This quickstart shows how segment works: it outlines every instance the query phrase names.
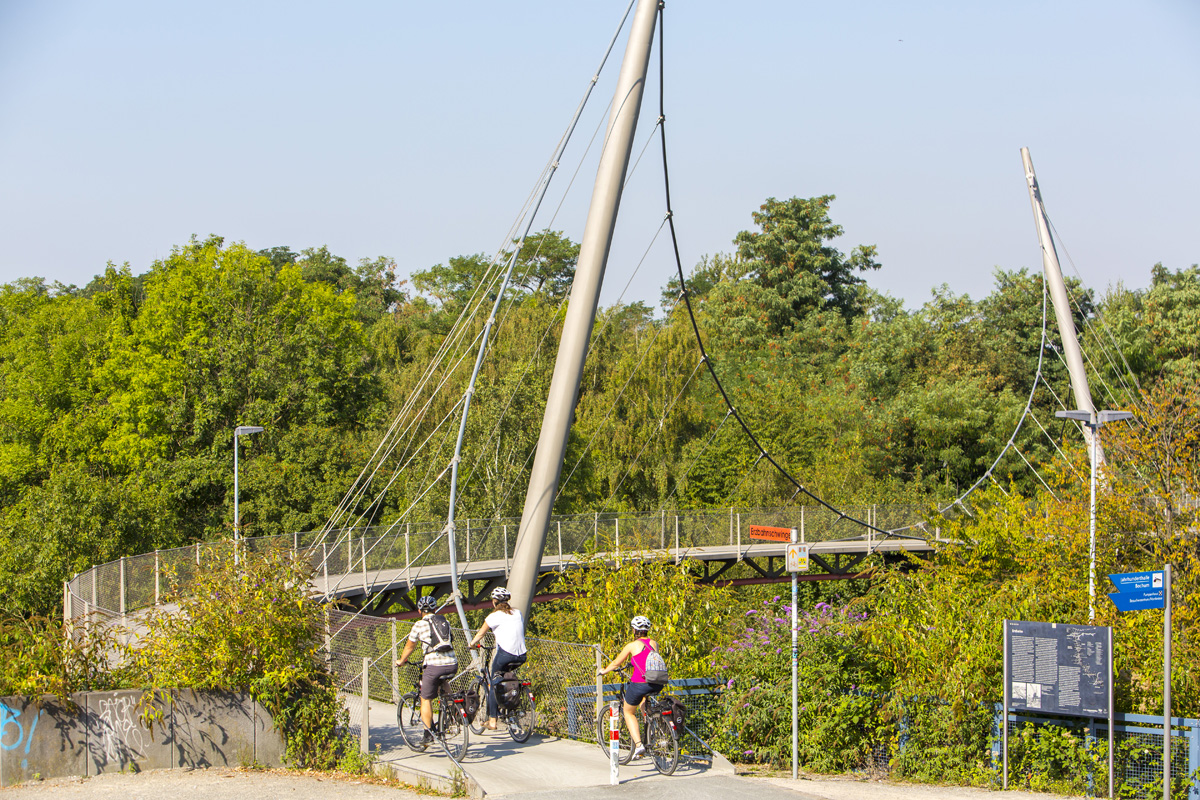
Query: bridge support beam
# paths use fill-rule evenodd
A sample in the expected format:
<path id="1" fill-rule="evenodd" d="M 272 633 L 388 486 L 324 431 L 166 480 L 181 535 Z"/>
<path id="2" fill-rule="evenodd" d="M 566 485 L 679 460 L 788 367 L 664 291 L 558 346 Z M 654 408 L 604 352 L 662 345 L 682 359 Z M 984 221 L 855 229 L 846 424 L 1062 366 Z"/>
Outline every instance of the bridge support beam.
<path id="1" fill-rule="evenodd" d="M 644 90 L 659 0 L 639 0 L 618 81 L 585 227 L 567 311 L 516 544 L 509 584 L 513 606 L 521 609 L 527 621 L 566 449 L 567 442 L 611 243 Z"/>

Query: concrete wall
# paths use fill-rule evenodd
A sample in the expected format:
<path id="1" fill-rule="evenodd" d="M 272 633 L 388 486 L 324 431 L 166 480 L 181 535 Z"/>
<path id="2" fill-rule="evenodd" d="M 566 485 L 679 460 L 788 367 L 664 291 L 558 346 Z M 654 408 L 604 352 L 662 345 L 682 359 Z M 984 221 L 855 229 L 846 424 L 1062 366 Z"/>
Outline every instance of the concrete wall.
<path id="1" fill-rule="evenodd" d="M 280 766 L 285 746 L 268 713 L 245 692 L 162 690 L 147 696 L 140 690 L 78 693 L 65 702 L 51 696 L 29 699 L 21 697 L 0 697 L 0 786 L 10 786 L 36 777 L 89 776 L 108 772 L 168 768 L 230 766 L 255 763 L 267 766 Z M 154 711 L 149 726 L 144 719 L 148 710 Z"/>

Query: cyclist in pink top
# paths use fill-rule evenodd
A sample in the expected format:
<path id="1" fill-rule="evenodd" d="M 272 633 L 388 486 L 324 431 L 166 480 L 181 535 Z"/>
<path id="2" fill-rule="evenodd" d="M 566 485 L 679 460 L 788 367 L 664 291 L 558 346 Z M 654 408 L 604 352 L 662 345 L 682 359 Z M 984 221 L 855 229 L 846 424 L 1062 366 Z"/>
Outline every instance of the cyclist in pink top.
<path id="1" fill-rule="evenodd" d="M 632 665 L 632 674 L 629 682 L 624 686 L 623 713 L 630 734 L 633 747 L 631 758 L 637 758 L 645 754 L 645 749 L 641 740 L 640 729 L 636 714 L 637 709 L 643 704 L 646 697 L 661 692 L 663 685 L 646 683 L 645 663 L 650 651 L 658 651 L 658 643 L 648 635 L 651 625 L 649 619 L 640 615 L 631 619 L 631 625 L 634 630 L 634 640 L 627 644 L 618 655 L 607 667 L 597 672 L 601 676 L 622 667 L 628 659 Z"/>

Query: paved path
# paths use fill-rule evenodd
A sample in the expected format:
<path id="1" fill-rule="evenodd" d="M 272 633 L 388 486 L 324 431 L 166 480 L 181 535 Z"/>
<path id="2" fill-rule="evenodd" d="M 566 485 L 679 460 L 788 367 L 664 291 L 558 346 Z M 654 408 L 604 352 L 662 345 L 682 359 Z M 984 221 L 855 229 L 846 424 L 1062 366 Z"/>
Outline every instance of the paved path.
<path id="1" fill-rule="evenodd" d="M 0 790 L 3 800 L 178 800 L 182 798 L 202 800 L 274 800 L 427 800 L 430 795 L 353 779 L 284 771 L 246 771 L 215 767 L 206 771 L 157 770 L 136 774 L 113 773 L 91 778 L 54 779 Z M 1063 800 L 1058 796 L 1017 792 L 992 792 L 980 789 L 902 784 L 834 778 L 806 779 L 801 780 L 752 778 L 728 775 L 708 775 L 692 777 L 675 777 L 651 784 L 634 777 L 618 786 L 560 788 L 509 794 L 508 800 L 548 800 L 553 797 L 568 800 L 608 800 L 628 797 L 659 800 L 732 800 L 748 796 L 756 800 Z"/>
<path id="2" fill-rule="evenodd" d="M 471 733 L 467 754 L 460 767 L 489 797 L 504 798 L 542 792 L 564 796 L 563 791 L 609 785 L 609 763 L 597 744 L 536 735 L 523 744 L 516 744 L 506 732 L 496 731 L 477 736 Z M 369 714 L 371 750 L 379 752 L 379 761 L 395 769 L 400 779 L 413 783 L 422 778 L 438 783 L 448 780 L 455 765 L 442 750 L 431 748 L 423 753 L 415 753 L 404 745 L 395 721 L 395 706 L 372 700 Z M 649 759 L 640 759 L 620 769 L 622 783 L 646 786 L 693 776 L 718 774 L 733 777 L 733 767 L 718 755 L 713 764 L 691 760 L 682 756 L 674 777 L 659 775 Z"/>

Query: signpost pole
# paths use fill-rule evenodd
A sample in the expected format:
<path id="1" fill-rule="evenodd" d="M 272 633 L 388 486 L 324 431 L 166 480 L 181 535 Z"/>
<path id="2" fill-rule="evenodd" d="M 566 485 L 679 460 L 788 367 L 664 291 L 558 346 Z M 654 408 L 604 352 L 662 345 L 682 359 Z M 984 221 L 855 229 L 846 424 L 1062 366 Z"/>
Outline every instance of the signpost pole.
<path id="1" fill-rule="evenodd" d="M 1168 562 L 1164 568 L 1163 584 L 1164 604 L 1164 698 L 1163 761 L 1163 800 L 1171 800 L 1171 681 L 1171 566 Z"/>
<path id="2" fill-rule="evenodd" d="M 1114 693 L 1115 676 L 1110 671 L 1108 693 L 1108 774 L 1109 796 L 1110 800 L 1115 798 L 1114 773 L 1114 724 L 1115 720 Z M 1115 667 L 1115 659 L 1113 655 L 1113 641 L 1112 628 L 1111 625 L 1108 629 L 1108 656 L 1111 662 Z"/>
<path id="3" fill-rule="evenodd" d="M 1010 686 L 1009 675 L 1009 624 L 1005 619 L 1003 635 L 1003 679 L 1002 702 L 1003 706 L 1001 719 L 1002 731 L 1002 789 L 1007 792 L 1008 786 L 1008 719 Z"/>
<path id="4" fill-rule="evenodd" d="M 792 706 L 792 777 L 794 781 L 798 776 L 798 651 L 797 628 L 798 621 L 797 604 L 798 574 L 794 570 L 791 574 L 791 643 L 792 651 L 791 666 L 792 692 L 791 696 Z M 794 545 L 797 541 L 797 528 L 791 528 L 791 541 Z"/>

